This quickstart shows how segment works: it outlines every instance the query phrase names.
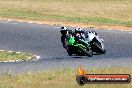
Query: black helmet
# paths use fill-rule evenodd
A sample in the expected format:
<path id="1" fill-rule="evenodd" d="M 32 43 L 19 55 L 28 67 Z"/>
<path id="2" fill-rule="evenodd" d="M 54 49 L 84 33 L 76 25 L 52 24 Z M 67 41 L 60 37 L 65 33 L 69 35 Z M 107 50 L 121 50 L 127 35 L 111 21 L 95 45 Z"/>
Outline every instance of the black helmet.
<path id="1" fill-rule="evenodd" d="M 82 31 L 83 30 L 79 27 L 78 26 L 75 30 L 75 33 L 81 33 Z"/>
<path id="2" fill-rule="evenodd" d="M 68 30 L 68 31 L 69 34 L 73 34 L 73 31 L 72 30 Z"/>
<path id="3" fill-rule="evenodd" d="M 63 26 L 64 27 L 61 27 L 60 31 L 62 35 L 66 35 L 68 30 L 67 31 L 67 27 Z"/>

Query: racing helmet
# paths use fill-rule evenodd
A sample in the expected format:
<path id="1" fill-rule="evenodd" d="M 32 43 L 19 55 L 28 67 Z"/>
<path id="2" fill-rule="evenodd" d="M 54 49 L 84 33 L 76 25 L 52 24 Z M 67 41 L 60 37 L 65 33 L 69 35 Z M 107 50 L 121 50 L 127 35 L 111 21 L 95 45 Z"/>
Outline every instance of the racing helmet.
<path id="1" fill-rule="evenodd" d="M 60 31 L 62 35 L 66 35 L 68 31 L 67 27 L 63 26 L 64 27 L 61 27 Z"/>
<path id="2" fill-rule="evenodd" d="M 81 33 L 82 31 L 83 30 L 79 27 L 78 27 L 76 28 L 75 29 L 75 33 Z"/>

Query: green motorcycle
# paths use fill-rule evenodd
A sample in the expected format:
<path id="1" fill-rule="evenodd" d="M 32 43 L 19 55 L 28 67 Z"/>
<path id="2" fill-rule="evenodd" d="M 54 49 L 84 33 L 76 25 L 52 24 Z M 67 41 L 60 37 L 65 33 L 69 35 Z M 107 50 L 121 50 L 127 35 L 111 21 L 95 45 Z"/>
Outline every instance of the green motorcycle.
<path id="1" fill-rule="evenodd" d="M 72 36 L 70 36 L 67 40 L 68 45 L 67 43 L 68 49 L 68 51 L 67 51 L 70 56 L 73 54 L 79 55 L 80 56 L 85 55 L 91 57 L 93 56 L 93 53 L 89 46 L 85 46 L 87 45 L 85 42 L 85 41 L 82 43 L 78 43 L 76 42 L 74 37 Z"/>

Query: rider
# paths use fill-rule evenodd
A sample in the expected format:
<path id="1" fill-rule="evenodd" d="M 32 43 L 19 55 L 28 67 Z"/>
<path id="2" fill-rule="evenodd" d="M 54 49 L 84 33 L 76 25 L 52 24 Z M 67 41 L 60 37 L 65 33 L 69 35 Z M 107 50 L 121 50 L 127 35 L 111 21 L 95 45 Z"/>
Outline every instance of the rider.
<path id="1" fill-rule="evenodd" d="M 78 26 L 75 30 L 75 34 L 74 37 L 75 35 L 75 40 L 79 43 L 84 44 L 85 46 L 89 46 L 88 45 L 85 41 L 85 37 L 84 33 L 86 33 L 79 27 Z"/>
<path id="2" fill-rule="evenodd" d="M 75 29 L 75 34 L 78 34 L 75 36 L 80 36 L 80 39 L 83 39 L 85 42 L 85 39 L 89 37 L 88 34 L 88 33 L 92 33 L 96 35 L 97 36 L 98 36 L 96 32 L 92 30 L 93 31 L 85 31 L 84 29 L 84 31 L 79 27 Z"/>
<path id="3" fill-rule="evenodd" d="M 61 27 L 60 31 L 62 36 L 61 37 L 61 41 L 63 45 L 63 47 L 67 50 L 66 37 L 68 33 L 68 31 L 67 27 L 63 26 L 64 27 Z"/>
<path id="4" fill-rule="evenodd" d="M 81 37 L 79 38 L 85 40 L 84 30 L 83 32 L 82 28 L 78 27 L 76 28 L 75 29 L 75 36 L 78 36 L 78 38 Z"/>
<path id="5" fill-rule="evenodd" d="M 73 35 L 73 31 L 72 30 L 68 30 L 68 28 L 64 26 L 62 27 L 61 27 L 60 31 L 62 35 L 61 37 L 61 41 L 63 45 L 63 47 L 67 50 L 68 50 L 67 43 L 67 38 L 71 35 Z"/>

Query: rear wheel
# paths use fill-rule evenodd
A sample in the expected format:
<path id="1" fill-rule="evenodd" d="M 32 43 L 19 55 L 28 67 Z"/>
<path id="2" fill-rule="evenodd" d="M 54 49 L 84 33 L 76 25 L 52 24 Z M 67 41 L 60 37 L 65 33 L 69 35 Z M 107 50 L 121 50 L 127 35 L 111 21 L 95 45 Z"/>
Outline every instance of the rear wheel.
<path id="1" fill-rule="evenodd" d="M 93 51 L 91 49 L 88 51 L 91 58 L 93 55 Z"/>

